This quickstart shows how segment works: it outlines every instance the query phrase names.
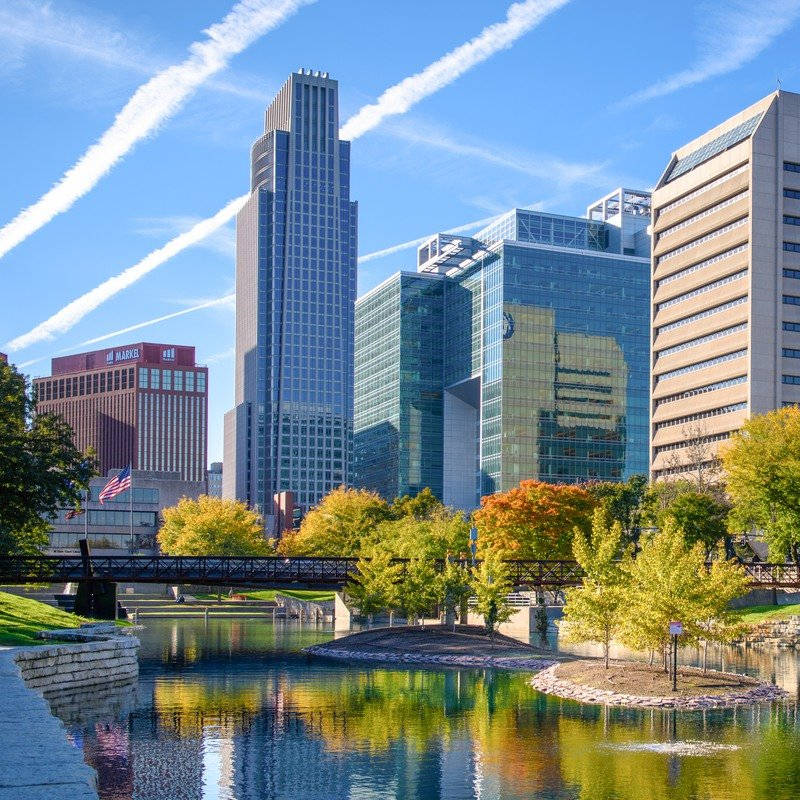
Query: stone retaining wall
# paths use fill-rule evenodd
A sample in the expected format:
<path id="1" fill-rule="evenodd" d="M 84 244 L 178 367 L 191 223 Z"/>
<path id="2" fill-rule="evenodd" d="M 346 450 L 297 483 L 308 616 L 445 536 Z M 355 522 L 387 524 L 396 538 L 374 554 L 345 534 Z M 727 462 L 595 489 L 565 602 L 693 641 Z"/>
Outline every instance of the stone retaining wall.
<path id="1" fill-rule="evenodd" d="M 800 646 L 800 615 L 793 615 L 785 619 L 779 620 L 769 620 L 753 625 L 742 639 L 744 643 L 750 645 L 796 649 Z"/>
<path id="2" fill-rule="evenodd" d="M 744 704 L 762 703 L 785 699 L 788 694 L 782 689 L 772 684 L 761 683 L 753 679 L 753 688 L 717 695 L 689 696 L 652 696 L 630 695 L 578 684 L 568 680 L 557 678 L 558 663 L 535 675 L 530 682 L 533 687 L 542 692 L 563 698 L 591 704 L 646 708 L 656 708 L 686 710 L 694 710 L 731 707 Z M 741 679 L 743 675 L 728 673 L 721 673 Z"/>
<path id="3" fill-rule="evenodd" d="M 109 684 L 131 682 L 138 676 L 137 639 L 127 636 L 118 636 L 106 640 L 64 644 L 20 650 L 15 653 L 14 657 L 21 676 L 28 688 L 35 689 L 45 694 L 98 684 Z"/>

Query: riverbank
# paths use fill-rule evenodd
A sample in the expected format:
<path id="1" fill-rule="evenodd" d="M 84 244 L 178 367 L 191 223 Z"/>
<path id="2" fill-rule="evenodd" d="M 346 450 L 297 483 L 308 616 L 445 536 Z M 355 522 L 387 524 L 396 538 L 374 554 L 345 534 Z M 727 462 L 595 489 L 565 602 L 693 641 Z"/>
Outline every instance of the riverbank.
<path id="1" fill-rule="evenodd" d="M 449 626 L 434 625 L 430 626 L 401 626 L 360 631 L 329 642 L 305 648 L 304 652 L 310 655 L 343 660 L 354 660 L 387 663 L 449 666 L 486 667 L 521 670 L 540 670 L 563 660 L 563 656 L 555 656 L 551 652 L 533 647 L 501 634 L 495 634 L 491 640 L 482 627 L 457 625 L 454 630 Z"/>
<path id="2" fill-rule="evenodd" d="M 687 710 L 730 707 L 745 704 L 762 703 L 785 699 L 788 693 L 777 686 L 740 674 L 710 670 L 704 673 L 701 669 L 683 666 L 678 670 L 678 689 L 673 693 L 671 678 L 662 668 L 641 662 L 613 661 L 607 671 L 602 661 L 585 659 L 550 666 L 533 677 L 530 684 L 538 690 L 548 694 L 585 703 L 643 708 L 661 708 Z"/>

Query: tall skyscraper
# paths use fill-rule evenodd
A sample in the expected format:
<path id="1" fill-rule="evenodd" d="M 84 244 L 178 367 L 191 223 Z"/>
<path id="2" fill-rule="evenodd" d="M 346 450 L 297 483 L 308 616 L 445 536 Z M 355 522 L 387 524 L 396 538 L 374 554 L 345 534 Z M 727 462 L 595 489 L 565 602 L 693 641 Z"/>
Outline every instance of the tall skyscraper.
<path id="1" fill-rule="evenodd" d="M 266 111 L 265 134 L 254 143 L 251 156 L 251 196 L 237 218 L 236 329 L 235 407 L 226 414 L 223 495 L 245 501 L 264 515 L 268 530 L 275 525 L 274 498 L 282 492 L 291 491 L 299 508 L 308 509 L 334 488 L 351 480 L 353 397 L 353 348 L 357 245 L 357 203 L 349 201 L 350 143 L 338 139 L 338 84 L 325 73 L 302 70 L 291 75 Z"/>
<path id="2" fill-rule="evenodd" d="M 647 471 L 649 244 L 650 198 L 647 192 L 619 189 L 590 206 L 584 219 L 515 209 L 472 237 L 438 234 L 419 248 L 417 272 L 399 272 L 358 300 L 356 312 L 355 482 L 389 498 L 429 487 L 447 504 L 466 509 L 477 507 L 480 496 L 513 487 L 526 478 L 571 483 L 593 479 L 616 480 Z"/>
<path id="3" fill-rule="evenodd" d="M 651 466 L 652 478 L 693 477 L 712 467 L 720 446 L 748 417 L 800 401 L 800 95 L 781 91 L 766 97 L 674 152 L 653 194 Z"/>
<path id="4" fill-rule="evenodd" d="M 73 428 L 75 444 L 81 450 L 91 447 L 96 451 L 100 475 L 129 465 L 135 470 L 178 473 L 179 480 L 197 482 L 205 481 L 207 450 L 208 369 L 195 363 L 195 347 L 137 342 L 131 345 L 54 358 L 51 363 L 51 376 L 33 380 L 37 396 L 37 411 L 58 413 Z"/>

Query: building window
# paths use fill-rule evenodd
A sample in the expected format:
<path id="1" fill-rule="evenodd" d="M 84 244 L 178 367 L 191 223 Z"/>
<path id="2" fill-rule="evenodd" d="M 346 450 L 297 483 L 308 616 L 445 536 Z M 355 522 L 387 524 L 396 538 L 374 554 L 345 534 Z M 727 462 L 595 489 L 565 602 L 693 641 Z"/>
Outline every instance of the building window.
<path id="1" fill-rule="evenodd" d="M 783 166 L 784 170 L 787 171 L 800 173 L 800 164 L 794 162 L 790 162 L 784 161 Z"/>
<path id="2" fill-rule="evenodd" d="M 800 225 L 800 217 L 797 216 L 784 214 L 783 217 L 783 221 L 785 224 L 796 225 L 794 226 Z"/>
<path id="3" fill-rule="evenodd" d="M 183 372 L 176 370 L 174 373 L 174 389 L 177 391 L 183 391 Z"/>
<path id="4" fill-rule="evenodd" d="M 139 368 L 139 384 L 140 388 L 148 388 L 148 368 Z"/>
<path id="5" fill-rule="evenodd" d="M 160 370 L 154 368 L 150 370 L 150 383 L 152 389 L 160 389 Z"/>
<path id="6" fill-rule="evenodd" d="M 800 349 L 790 348 L 782 348 L 782 353 L 783 357 L 794 358 L 800 358 Z"/>
<path id="7" fill-rule="evenodd" d="M 166 369 L 162 371 L 162 389 L 167 390 L 172 390 L 172 371 Z"/>
<path id="8" fill-rule="evenodd" d="M 792 189 L 793 188 L 784 187 L 783 192 L 783 196 L 787 198 L 796 199 L 800 199 L 800 190 Z"/>
<path id="9" fill-rule="evenodd" d="M 795 322 L 791 322 L 783 321 L 783 330 L 787 331 L 796 332 L 800 332 L 800 323 Z"/>
<path id="10" fill-rule="evenodd" d="M 790 252 L 800 252 L 800 243 L 788 241 L 783 241 L 783 250 Z"/>
<path id="11" fill-rule="evenodd" d="M 197 392 L 204 393 L 206 388 L 205 373 L 201 372 L 197 372 Z"/>
<path id="12" fill-rule="evenodd" d="M 783 276 L 789 278 L 800 279 L 800 270 L 796 269 L 787 268 L 783 268 Z"/>
<path id="13" fill-rule="evenodd" d="M 194 373 L 186 371 L 185 376 L 186 392 L 195 392 L 194 385 Z"/>
<path id="14" fill-rule="evenodd" d="M 783 303 L 786 304 L 796 305 L 800 305 L 800 296 L 787 295 L 783 295 Z"/>
<path id="15" fill-rule="evenodd" d="M 782 383 L 785 384 L 796 385 L 800 385 L 800 375 L 788 375 L 784 374 L 782 377 Z"/>

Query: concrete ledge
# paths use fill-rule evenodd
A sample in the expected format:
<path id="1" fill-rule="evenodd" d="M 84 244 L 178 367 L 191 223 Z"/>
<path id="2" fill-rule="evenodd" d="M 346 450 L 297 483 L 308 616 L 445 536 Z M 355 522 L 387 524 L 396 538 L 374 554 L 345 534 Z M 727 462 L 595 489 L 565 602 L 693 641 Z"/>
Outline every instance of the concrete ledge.
<path id="1" fill-rule="evenodd" d="M 134 684 L 138 675 L 138 640 L 129 635 L 119 635 L 125 630 L 112 626 L 89 626 L 85 629 L 48 632 L 48 638 L 61 640 L 74 637 L 76 644 L 58 644 L 19 648 L 0 648 L 0 695 L 3 699 L 0 709 L 0 800 L 97 800 L 96 773 L 83 761 L 82 752 L 68 743 L 64 724 L 53 715 L 45 697 L 84 691 L 107 692 L 110 687 Z"/>
<path id="2" fill-rule="evenodd" d="M 685 710 L 699 710 L 711 708 L 722 708 L 771 702 L 785 699 L 788 695 L 783 689 L 772 684 L 761 683 L 753 679 L 753 689 L 717 695 L 673 696 L 649 696 L 625 694 L 574 683 L 557 677 L 558 663 L 544 670 L 532 678 L 530 682 L 532 686 L 541 692 L 563 698 L 591 704 L 644 708 L 655 708 Z M 719 673 L 740 679 L 745 676 L 733 673 Z M 682 666 L 682 670 L 690 669 Z"/>
<path id="3" fill-rule="evenodd" d="M 498 668 L 512 670 L 534 671 L 543 669 L 557 663 L 553 660 L 536 657 L 449 655 L 439 655 L 419 653 L 395 653 L 341 648 L 329 649 L 322 645 L 315 645 L 302 650 L 306 654 L 341 660 L 354 660 L 380 663 L 429 665 L 433 666 Z"/>

